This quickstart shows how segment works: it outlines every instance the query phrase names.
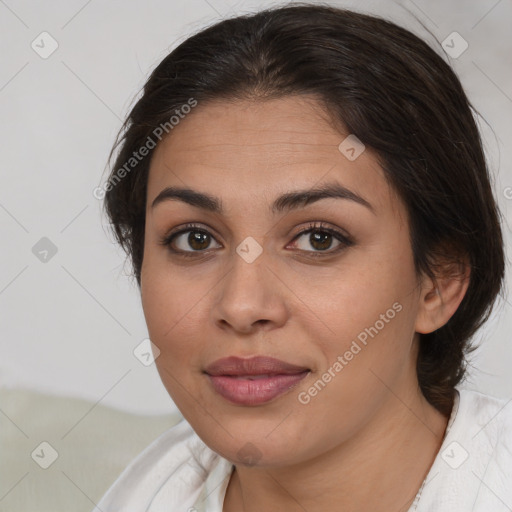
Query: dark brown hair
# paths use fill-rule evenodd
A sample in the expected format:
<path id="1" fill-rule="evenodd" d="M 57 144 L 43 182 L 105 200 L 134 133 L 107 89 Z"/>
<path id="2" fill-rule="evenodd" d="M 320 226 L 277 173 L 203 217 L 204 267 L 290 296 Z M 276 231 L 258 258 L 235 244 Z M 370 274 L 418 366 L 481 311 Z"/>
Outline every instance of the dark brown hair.
<path id="1" fill-rule="evenodd" d="M 429 334 L 421 334 L 417 370 L 420 387 L 427 400 L 446 416 L 451 410 L 455 386 L 462 380 L 466 370 L 465 354 L 471 349 L 470 338 L 487 319 L 502 286 L 504 271 L 504 254 L 499 212 L 493 195 L 480 137 L 469 102 L 456 75 L 445 61 L 421 39 L 395 24 L 380 18 L 327 6 L 303 4 L 270 9 L 218 22 L 187 39 L 173 50 L 153 71 L 143 89 L 143 94 L 127 117 L 112 151 L 119 149 L 106 189 L 104 206 L 117 240 L 129 255 L 139 288 L 143 253 L 147 179 L 152 150 L 129 169 L 125 165 L 139 148 L 152 146 L 161 125 L 172 135 L 170 118 L 184 112 L 183 107 L 195 100 L 200 107 L 210 100 L 266 99 L 301 94 L 314 96 L 338 123 L 375 151 L 388 181 L 404 202 L 408 212 L 411 244 L 417 273 L 434 278 L 443 270 L 442 263 L 453 263 L 452 270 L 464 259 L 469 263 L 471 272 L 469 288 L 458 309 L 446 325 Z"/>

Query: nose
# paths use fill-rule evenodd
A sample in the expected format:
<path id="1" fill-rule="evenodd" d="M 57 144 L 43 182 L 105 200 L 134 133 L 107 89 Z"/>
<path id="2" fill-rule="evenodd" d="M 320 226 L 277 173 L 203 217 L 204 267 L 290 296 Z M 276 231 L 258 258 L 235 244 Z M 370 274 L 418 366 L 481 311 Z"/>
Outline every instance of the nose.
<path id="1" fill-rule="evenodd" d="M 244 334 L 249 334 L 258 329 L 270 330 L 282 326 L 286 321 L 288 314 L 288 310 L 286 306 L 286 289 L 278 278 L 269 260 L 263 252 L 255 261 L 249 262 L 235 252 L 233 258 L 232 266 L 222 279 L 217 289 L 218 294 L 211 310 L 215 324 L 224 330 L 229 329 Z"/>

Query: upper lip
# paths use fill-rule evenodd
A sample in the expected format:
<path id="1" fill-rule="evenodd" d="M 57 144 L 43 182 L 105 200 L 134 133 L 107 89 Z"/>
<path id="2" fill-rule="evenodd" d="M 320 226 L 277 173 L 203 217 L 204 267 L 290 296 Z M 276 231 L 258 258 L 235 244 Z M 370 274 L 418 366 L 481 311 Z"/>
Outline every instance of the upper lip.
<path id="1" fill-rule="evenodd" d="M 213 376 L 224 375 L 230 376 L 231 375 L 241 376 L 248 375 L 263 375 L 295 374 L 304 372 L 309 370 L 308 368 L 291 364 L 271 357 L 261 356 L 256 356 L 249 358 L 241 358 L 234 356 L 222 358 L 215 361 L 205 368 L 206 373 Z"/>

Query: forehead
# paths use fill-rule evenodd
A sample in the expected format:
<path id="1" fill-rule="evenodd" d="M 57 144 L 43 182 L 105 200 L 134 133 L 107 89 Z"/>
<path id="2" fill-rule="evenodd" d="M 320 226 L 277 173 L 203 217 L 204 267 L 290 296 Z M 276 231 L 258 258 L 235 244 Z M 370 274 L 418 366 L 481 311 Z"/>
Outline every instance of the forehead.
<path id="1" fill-rule="evenodd" d="M 249 199 L 268 202 L 279 193 L 297 188 L 313 188 L 323 183 L 336 181 L 357 194 L 367 198 L 377 210 L 396 200 L 390 189 L 374 154 L 368 148 L 354 160 L 349 160 L 338 147 L 350 134 L 335 127 L 324 109 L 312 98 L 291 96 L 283 98 L 261 101 L 217 101 L 199 105 L 176 126 L 158 145 L 152 157 L 148 185 L 148 205 L 166 186 L 175 185 L 209 192 L 220 197 Z"/>

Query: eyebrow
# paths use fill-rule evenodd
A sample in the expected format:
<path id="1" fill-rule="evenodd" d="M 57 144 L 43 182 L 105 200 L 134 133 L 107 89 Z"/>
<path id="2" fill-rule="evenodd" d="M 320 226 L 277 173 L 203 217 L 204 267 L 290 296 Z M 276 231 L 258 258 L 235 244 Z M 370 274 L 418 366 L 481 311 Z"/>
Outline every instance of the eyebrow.
<path id="1" fill-rule="evenodd" d="M 327 183 L 312 189 L 292 191 L 286 193 L 276 198 L 271 207 L 272 214 L 282 213 L 301 208 L 323 199 L 332 198 L 349 200 L 366 207 L 375 215 L 375 210 L 369 202 L 350 190 L 336 182 Z M 165 187 L 152 202 L 151 208 L 155 208 L 159 204 L 169 200 L 176 200 L 181 201 L 195 207 L 203 209 L 213 213 L 223 214 L 224 210 L 222 200 L 218 197 L 196 191 L 188 188 L 170 187 Z"/>

